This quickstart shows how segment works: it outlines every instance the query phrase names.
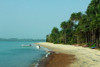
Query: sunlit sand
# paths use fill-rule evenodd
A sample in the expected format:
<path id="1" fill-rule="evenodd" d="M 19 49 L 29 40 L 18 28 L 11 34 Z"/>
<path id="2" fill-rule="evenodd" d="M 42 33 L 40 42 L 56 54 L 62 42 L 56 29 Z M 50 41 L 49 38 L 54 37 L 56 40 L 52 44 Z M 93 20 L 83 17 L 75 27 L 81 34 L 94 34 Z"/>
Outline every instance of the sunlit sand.
<path id="1" fill-rule="evenodd" d="M 56 52 L 68 54 L 75 55 L 76 60 L 77 59 L 74 63 L 69 66 L 71 67 L 96 67 L 100 66 L 100 51 L 95 49 L 86 48 L 79 46 L 70 45 L 56 44 L 44 42 L 42 43 L 43 42 L 39 43 L 34 43 L 37 45 L 38 45 L 51 49 Z"/>

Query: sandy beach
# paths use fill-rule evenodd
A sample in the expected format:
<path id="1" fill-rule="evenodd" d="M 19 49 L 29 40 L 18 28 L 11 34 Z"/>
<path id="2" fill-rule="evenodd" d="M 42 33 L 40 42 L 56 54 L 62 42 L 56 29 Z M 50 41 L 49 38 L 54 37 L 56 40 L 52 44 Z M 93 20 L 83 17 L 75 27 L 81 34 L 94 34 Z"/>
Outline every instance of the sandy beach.
<path id="1" fill-rule="evenodd" d="M 85 47 L 78 46 L 70 45 L 56 44 L 44 42 L 40 42 L 42 43 L 36 43 L 34 44 L 39 45 L 50 49 L 56 52 L 61 53 L 72 55 L 75 55 L 75 57 L 77 60 L 73 61 L 75 62 L 71 64 L 67 67 L 100 67 L 100 51 L 95 49 L 91 49 L 87 47 L 83 48 Z"/>
<path id="2" fill-rule="evenodd" d="M 76 60 L 74 57 L 74 55 L 63 54 L 63 53 L 50 52 L 50 55 L 49 56 L 44 58 L 45 59 L 40 60 L 39 63 L 38 67 L 69 67 L 70 64 L 74 62 L 74 60 Z M 58 58 L 59 58 L 59 59 L 58 60 Z"/>

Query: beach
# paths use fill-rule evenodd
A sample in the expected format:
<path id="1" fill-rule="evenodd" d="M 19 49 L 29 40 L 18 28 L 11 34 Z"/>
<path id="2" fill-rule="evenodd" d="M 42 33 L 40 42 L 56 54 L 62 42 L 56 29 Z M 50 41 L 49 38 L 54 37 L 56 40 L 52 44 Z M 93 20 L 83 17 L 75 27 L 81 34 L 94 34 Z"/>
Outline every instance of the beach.
<path id="1" fill-rule="evenodd" d="M 50 51 L 50 53 L 47 58 L 46 56 L 44 59 L 40 60 L 38 64 L 40 64 L 36 67 L 69 67 L 70 64 L 74 62 L 72 61 L 77 59 L 74 58 L 74 55 L 70 55 L 61 53 L 57 53 L 53 51 Z M 58 60 L 58 58 L 59 58 L 59 59 Z"/>
<path id="2" fill-rule="evenodd" d="M 76 58 L 72 60 L 75 60 L 71 63 L 69 63 L 71 64 L 65 67 L 100 67 L 100 51 L 95 49 L 91 49 L 87 47 L 78 46 L 70 45 L 56 44 L 44 42 L 40 42 L 42 43 L 35 43 L 36 45 L 40 45 L 40 46 L 48 48 L 54 51 L 59 54 L 61 53 L 62 54 L 66 54 L 66 56 L 65 55 L 61 57 L 67 58 L 66 57 L 68 55 L 72 55 L 73 57 L 71 58 Z M 66 59 L 67 61 L 69 60 L 67 59 Z M 67 64 L 68 63 L 64 64 L 67 65 Z"/>

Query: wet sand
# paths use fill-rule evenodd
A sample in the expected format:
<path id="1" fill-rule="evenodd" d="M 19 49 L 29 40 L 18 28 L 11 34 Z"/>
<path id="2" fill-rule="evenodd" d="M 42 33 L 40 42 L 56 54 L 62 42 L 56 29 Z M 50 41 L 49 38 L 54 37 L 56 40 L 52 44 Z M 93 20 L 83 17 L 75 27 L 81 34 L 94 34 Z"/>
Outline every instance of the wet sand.
<path id="1" fill-rule="evenodd" d="M 44 42 L 45 43 L 42 42 L 40 43 L 36 43 L 34 44 L 39 45 L 50 49 L 58 53 L 62 53 L 63 55 L 63 53 L 69 55 L 75 55 L 74 59 L 75 58 L 78 60 L 76 60 L 68 66 L 65 67 L 100 67 L 100 51 L 98 50 L 87 48 L 86 48 L 79 46 L 70 45 L 56 44 Z"/>
<path id="2" fill-rule="evenodd" d="M 50 52 L 50 55 L 39 62 L 39 66 L 37 67 L 68 67 L 71 63 L 75 62 L 73 61 L 77 59 L 74 58 L 74 55 L 69 55 L 61 53 Z"/>

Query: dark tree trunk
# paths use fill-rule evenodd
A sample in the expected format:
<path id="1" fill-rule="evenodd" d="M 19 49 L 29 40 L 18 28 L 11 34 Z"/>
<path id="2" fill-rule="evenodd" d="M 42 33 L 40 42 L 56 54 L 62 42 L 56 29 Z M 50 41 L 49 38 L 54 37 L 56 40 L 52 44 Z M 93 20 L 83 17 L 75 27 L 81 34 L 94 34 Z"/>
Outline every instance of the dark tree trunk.
<path id="1" fill-rule="evenodd" d="M 96 45 L 98 49 L 99 46 L 99 29 L 97 29 L 96 32 L 95 37 L 96 35 Z"/>
<path id="2" fill-rule="evenodd" d="M 89 38 L 89 43 L 90 41 L 90 31 L 88 34 Z"/>
<path id="3" fill-rule="evenodd" d="M 66 43 L 66 31 L 65 33 L 65 45 Z"/>
<path id="4" fill-rule="evenodd" d="M 93 45 L 96 41 L 96 33 L 94 29 L 93 34 Z"/>
<path id="5" fill-rule="evenodd" d="M 94 34 L 93 29 L 92 32 L 92 44 L 94 44 L 94 40 L 93 36 Z"/>
<path id="6" fill-rule="evenodd" d="M 87 33 L 87 43 L 89 43 L 89 33 Z"/>
<path id="7" fill-rule="evenodd" d="M 87 44 L 88 40 L 87 42 L 88 38 L 87 33 L 85 35 L 85 41 Z"/>
<path id="8" fill-rule="evenodd" d="M 90 42 L 92 42 L 92 32 L 90 32 Z"/>
<path id="9" fill-rule="evenodd" d="M 65 45 L 66 43 L 66 30 L 64 28 L 64 33 L 65 37 L 64 35 L 65 39 Z"/>

